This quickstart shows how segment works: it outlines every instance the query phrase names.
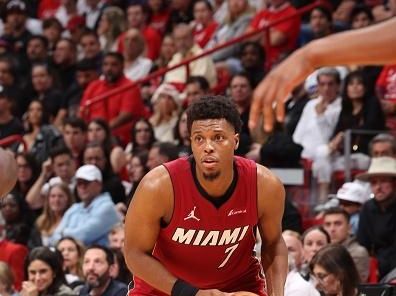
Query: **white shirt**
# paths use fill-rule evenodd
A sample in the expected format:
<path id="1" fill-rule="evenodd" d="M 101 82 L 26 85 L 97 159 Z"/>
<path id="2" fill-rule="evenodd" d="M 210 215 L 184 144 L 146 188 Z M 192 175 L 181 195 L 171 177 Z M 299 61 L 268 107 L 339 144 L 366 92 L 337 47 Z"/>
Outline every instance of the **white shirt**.
<path id="1" fill-rule="evenodd" d="M 296 271 L 295 270 L 291 270 L 288 274 L 286 279 L 284 293 L 285 296 L 320 296 L 320 294 L 311 283 L 303 279 L 300 274 Z"/>
<path id="2" fill-rule="evenodd" d="M 334 131 L 341 109 L 341 100 L 340 96 L 327 106 L 326 110 L 321 114 L 317 114 L 315 107 L 322 99 L 321 97 L 310 101 L 306 104 L 293 136 L 293 140 L 294 142 L 303 146 L 302 158 L 314 159 L 315 157 L 317 147 L 328 143 L 330 138 Z"/>
<path id="3" fill-rule="evenodd" d="M 150 59 L 140 56 L 133 63 L 127 67 L 124 68 L 124 73 L 127 78 L 131 80 L 135 81 L 148 75 L 152 67 L 152 62 Z"/>

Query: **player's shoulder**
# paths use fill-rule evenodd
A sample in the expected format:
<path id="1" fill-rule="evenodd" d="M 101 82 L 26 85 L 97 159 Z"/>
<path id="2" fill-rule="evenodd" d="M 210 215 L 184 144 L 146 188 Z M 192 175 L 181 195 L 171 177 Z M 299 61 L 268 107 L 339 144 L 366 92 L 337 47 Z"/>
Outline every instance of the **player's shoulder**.
<path id="1" fill-rule="evenodd" d="M 281 182 L 277 176 L 266 167 L 262 165 L 258 164 L 256 164 L 257 170 L 257 177 L 258 183 L 262 183 L 261 182 L 269 184 L 278 185 L 278 184 L 281 185 Z"/>
<path id="2" fill-rule="evenodd" d="M 154 168 L 147 173 L 143 178 L 140 183 L 141 183 L 141 187 L 150 190 L 154 190 L 164 188 L 164 186 L 168 186 L 168 185 L 172 186 L 171 183 L 171 179 L 168 170 L 162 165 L 159 166 L 155 168 Z"/>

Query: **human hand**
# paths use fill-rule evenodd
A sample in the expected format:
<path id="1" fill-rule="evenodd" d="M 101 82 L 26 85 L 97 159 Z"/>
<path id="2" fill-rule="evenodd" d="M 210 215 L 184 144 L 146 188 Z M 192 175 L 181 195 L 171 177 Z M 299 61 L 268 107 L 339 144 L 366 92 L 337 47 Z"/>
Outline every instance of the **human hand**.
<path id="1" fill-rule="evenodd" d="M 22 289 L 20 293 L 21 296 L 38 296 L 39 294 L 37 288 L 37 287 L 33 282 L 29 281 L 25 281 L 23 282 L 22 283 Z"/>
<path id="2" fill-rule="evenodd" d="M 47 159 L 47 160 L 43 162 L 42 167 L 41 174 L 46 180 L 50 178 L 53 172 L 52 163 L 51 159 Z"/>
<path id="3" fill-rule="evenodd" d="M 307 57 L 309 56 L 309 47 L 304 47 L 295 52 L 272 70 L 256 88 L 253 95 L 253 100 L 250 111 L 249 128 L 253 131 L 259 123 L 260 116 L 263 116 L 264 121 L 264 126 L 263 127 L 266 132 L 271 132 L 273 128 L 275 120 L 273 107 L 276 107 L 276 118 L 278 122 L 283 122 L 285 114 L 284 107 L 284 103 L 289 93 L 305 79 L 309 74 L 313 72 L 314 68 L 310 63 Z"/>
<path id="4" fill-rule="evenodd" d="M 8 194 L 15 185 L 17 180 L 17 167 L 14 155 L 10 152 L 0 147 L 0 198 L 4 197 L 7 193 Z"/>

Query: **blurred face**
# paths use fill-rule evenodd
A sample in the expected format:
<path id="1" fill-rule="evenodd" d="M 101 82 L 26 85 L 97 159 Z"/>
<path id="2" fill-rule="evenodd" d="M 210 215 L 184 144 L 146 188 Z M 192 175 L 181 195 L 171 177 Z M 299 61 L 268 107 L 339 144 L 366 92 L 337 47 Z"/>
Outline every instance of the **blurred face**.
<path id="1" fill-rule="evenodd" d="M 371 23 L 371 21 L 368 16 L 365 12 L 360 12 L 360 13 L 356 15 L 353 19 L 351 23 L 351 28 L 354 29 L 358 29 L 366 27 L 370 25 Z"/>
<path id="2" fill-rule="evenodd" d="M 93 70 L 89 70 L 85 71 L 77 71 L 76 74 L 76 79 L 78 84 L 84 89 L 88 86 L 89 83 L 97 79 L 98 79 L 99 75 L 98 75 L 97 71 Z"/>
<path id="3" fill-rule="evenodd" d="M 250 104 L 251 99 L 252 95 L 252 90 L 249 82 L 245 77 L 239 76 L 235 76 L 232 80 L 230 84 L 231 94 L 231 96 L 234 102 L 238 105 L 243 105 Z"/>
<path id="4" fill-rule="evenodd" d="M 65 270 L 68 269 L 72 269 L 76 267 L 78 263 L 79 257 L 78 249 L 74 242 L 70 240 L 66 239 L 64 239 L 59 243 L 57 248 L 61 253 L 64 260 L 63 263 L 63 267 Z"/>
<path id="5" fill-rule="evenodd" d="M 171 58 L 174 54 L 176 51 L 175 44 L 173 38 L 169 36 L 168 36 L 164 38 L 161 47 L 161 56 L 162 56 L 167 60 L 171 59 Z"/>
<path id="6" fill-rule="evenodd" d="M 205 3 L 203 2 L 197 2 L 194 6 L 194 18 L 196 21 L 196 22 L 204 25 L 209 24 L 212 19 L 212 13 Z"/>
<path id="7" fill-rule="evenodd" d="M 351 79 L 347 86 L 347 90 L 348 96 L 351 100 L 358 99 L 362 99 L 365 93 L 365 88 L 362 81 L 358 79 Z"/>
<path id="8" fill-rule="evenodd" d="M 22 183 L 30 181 L 30 180 L 32 177 L 32 170 L 28 164 L 28 163 L 24 157 L 23 156 L 19 156 L 16 158 L 17 168 L 17 176 L 18 182 L 22 182 Z"/>
<path id="9" fill-rule="evenodd" d="M 186 95 L 186 99 L 189 105 L 197 100 L 204 95 L 205 95 L 205 91 L 200 87 L 199 83 L 193 82 L 195 83 L 190 83 L 186 85 L 185 91 Z"/>
<path id="10" fill-rule="evenodd" d="M 53 168 L 56 176 L 58 176 L 63 180 L 70 180 L 71 178 L 74 174 L 75 169 L 75 165 L 73 160 L 70 155 L 66 154 L 62 154 L 57 156 L 56 156 L 53 161 Z"/>
<path id="11" fill-rule="evenodd" d="M 10 70 L 10 66 L 7 62 L 3 61 L 0 61 L 0 85 L 5 86 L 11 86 L 14 82 L 14 78 Z"/>
<path id="12" fill-rule="evenodd" d="M 55 187 L 52 187 L 49 193 L 48 199 L 49 207 L 51 211 L 58 214 L 62 214 L 65 212 L 68 205 L 68 197 L 66 193 L 59 187 L 57 186 L 53 186 Z"/>
<path id="13" fill-rule="evenodd" d="M 29 264 L 28 269 L 28 280 L 32 282 L 36 285 L 38 292 L 42 292 L 46 290 L 52 283 L 55 277 L 55 273 L 54 272 L 48 264 L 43 261 L 39 260 L 34 260 Z"/>
<path id="14" fill-rule="evenodd" d="M 107 56 L 104 60 L 103 62 L 102 71 L 106 81 L 109 83 L 114 83 L 122 76 L 123 72 L 123 64 L 116 58 L 111 56 Z"/>
<path id="15" fill-rule="evenodd" d="M 89 181 L 82 179 L 77 179 L 77 189 L 78 195 L 83 203 L 88 204 L 100 193 L 101 187 L 100 183 L 97 181 Z"/>
<path id="16" fill-rule="evenodd" d="M 27 114 L 29 123 L 33 125 L 41 125 L 42 121 L 43 113 L 43 109 L 42 104 L 36 101 L 33 101 L 29 106 Z"/>
<path id="17" fill-rule="evenodd" d="M 247 45 L 243 50 L 241 57 L 241 62 L 244 67 L 248 69 L 252 68 L 256 68 L 259 66 L 265 67 L 264 66 L 259 64 L 264 62 L 262 61 L 260 61 L 260 56 L 257 48 L 251 45 Z"/>
<path id="18" fill-rule="evenodd" d="M 139 28 L 144 24 L 145 18 L 143 11 L 141 6 L 137 5 L 132 5 L 134 6 L 129 6 L 127 10 L 127 19 L 129 28 Z"/>
<path id="19" fill-rule="evenodd" d="M 173 34 L 175 45 L 177 51 L 184 55 L 191 49 L 194 43 L 194 39 L 190 29 L 186 26 L 181 26 L 183 27 L 176 27 Z"/>
<path id="20" fill-rule="evenodd" d="M 53 57 L 55 64 L 68 64 L 74 62 L 74 53 L 73 49 L 71 45 L 68 41 L 64 40 L 62 40 L 57 43 L 54 53 Z"/>
<path id="21" fill-rule="evenodd" d="M 178 126 L 180 137 L 183 139 L 188 139 L 188 141 L 190 136 L 189 136 L 187 124 L 187 114 L 188 113 L 184 112 L 181 117 L 180 121 L 179 122 L 179 126 Z"/>
<path id="22" fill-rule="evenodd" d="M 98 124 L 95 122 L 91 122 L 88 126 L 88 134 L 87 134 L 89 143 L 90 142 L 95 141 L 97 141 L 101 143 L 105 140 L 106 136 L 106 133 L 102 126 Z"/>
<path id="23" fill-rule="evenodd" d="M 83 273 L 87 284 L 93 288 L 102 287 L 106 284 L 110 277 L 109 272 L 110 274 L 110 266 L 106 259 L 106 255 L 103 250 L 97 249 L 90 249 L 85 252 L 84 256 L 83 265 Z"/>
<path id="24" fill-rule="evenodd" d="M 324 216 L 324 219 L 323 226 L 328 233 L 329 233 L 331 240 L 332 243 L 340 243 L 347 239 L 349 235 L 350 227 L 348 222 L 345 216 L 341 214 L 329 214 Z"/>
<path id="25" fill-rule="evenodd" d="M 80 128 L 69 126 L 71 125 L 66 125 L 64 129 L 64 138 L 66 145 L 70 150 L 75 151 L 80 151 L 84 148 L 86 141 L 86 133 L 84 133 Z"/>
<path id="26" fill-rule="evenodd" d="M 317 35 L 322 36 L 328 34 L 330 31 L 331 24 L 330 23 L 324 14 L 319 10 L 313 10 L 310 17 L 310 23 L 312 30 L 316 36 Z"/>
<path id="27" fill-rule="evenodd" d="M 293 258 L 295 262 L 297 268 L 298 270 L 301 266 L 303 261 L 303 254 L 302 245 L 301 241 L 297 238 L 291 235 L 283 235 L 283 238 L 285 242 L 288 252 Z"/>
<path id="28" fill-rule="evenodd" d="M 56 41 L 60 39 L 62 31 L 58 26 L 54 25 L 51 26 L 47 28 L 43 29 L 43 35 L 47 38 L 50 43 L 56 43 Z"/>
<path id="29" fill-rule="evenodd" d="M 315 229 L 315 230 L 310 231 L 305 237 L 304 241 L 303 242 L 303 251 L 305 263 L 311 261 L 312 257 L 322 248 L 326 245 L 328 244 L 327 241 L 325 234 L 324 234 L 320 231 Z"/>
<path id="30" fill-rule="evenodd" d="M 389 200 L 394 194 L 395 182 L 393 178 L 391 177 L 381 176 L 377 176 L 379 177 L 374 177 L 370 178 L 370 183 L 372 192 L 374 195 L 375 200 L 380 203 Z"/>
<path id="31" fill-rule="evenodd" d="M 33 39 L 28 42 L 26 52 L 27 50 L 27 55 L 30 60 L 39 60 L 45 58 L 47 54 L 47 49 L 41 40 L 37 39 Z"/>
<path id="32" fill-rule="evenodd" d="M 147 166 L 150 170 L 168 161 L 169 160 L 165 155 L 161 155 L 159 151 L 159 147 L 154 147 L 150 149 L 148 157 Z"/>
<path id="33" fill-rule="evenodd" d="M 145 173 L 145 169 L 143 165 L 138 157 L 132 157 L 132 158 L 127 168 L 128 169 L 128 173 L 129 179 L 131 182 L 136 182 L 140 181 L 143 177 Z"/>
<path id="34" fill-rule="evenodd" d="M 172 112 L 177 109 L 177 106 L 175 102 L 171 96 L 163 94 L 161 94 L 158 99 L 157 103 L 156 103 L 159 113 L 166 115 L 174 113 Z"/>
<path id="35" fill-rule="evenodd" d="M 313 276 L 317 283 L 316 286 L 318 290 L 324 292 L 326 296 L 327 295 L 341 295 L 342 289 L 340 280 L 333 274 L 329 273 L 321 266 L 317 264 L 316 264 L 313 269 Z"/>
<path id="36" fill-rule="evenodd" d="M 1 213 L 4 219 L 7 223 L 11 223 L 16 221 L 19 219 L 20 213 L 19 205 L 18 204 L 14 197 L 10 194 L 8 194 L 3 200 L 3 201 L 1 205 Z"/>
<path id="37" fill-rule="evenodd" d="M 100 147 L 90 147 L 85 150 L 84 155 L 84 164 L 91 164 L 97 166 L 100 170 L 104 171 L 106 164 L 106 160 L 104 152 Z"/>
<path id="38" fill-rule="evenodd" d="M 94 58 L 99 54 L 101 50 L 99 41 L 95 36 L 91 35 L 86 35 L 81 38 L 80 43 L 81 47 L 83 52 L 84 58 Z"/>
<path id="39" fill-rule="evenodd" d="M 161 8 L 163 0 L 148 0 L 148 4 L 150 8 L 151 8 L 153 12 L 158 12 Z"/>
<path id="40" fill-rule="evenodd" d="M 7 25 L 11 25 L 9 26 L 14 30 L 22 30 L 25 26 L 26 16 L 23 12 L 17 11 L 12 11 L 7 13 L 6 20 Z"/>
<path id="41" fill-rule="evenodd" d="M 329 103 L 334 101 L 337 97 L 339 90 L 339 85 L 334 77 L 330 75 L 320 75 L 318 79 L 318 94 L 322 97 L 324 101 L 329 102 Z"/>
<path id="42" fill-rule="evenodd" d="M 43 66 L 39 65 L 40 66 L 34 66 L 32 70 L 32 83 L 35 90 L 36 91 L 40 93 L 47 91 L 52 85 L 53 80 L 49 74 L 47 69 Z"/>
<path id="43" fill-rule="evenodd" d="M 100 35 L 104 34 L 109 31 L 110 27 L 110 24 L 108 18 L 104 13 L 100 19 L 100 20 L 97 31 L 98 35 Z"/>
<path id="44" fill-rule="evenodd" d="M 109 234 L 109 247 L 113 249 L 118 249 L 122 250 L 124 245 L 124 237 L 125 239 L 124 230 L 122 229 L 118 229 L 118 230 Z"/>
<path id="45" fill-rule="evenodd" d="M 125 40 L 124 55 L 125 57 L 130 59 L 134 59 L 141 55 L 142 54 L 142 50 L 141 49 L 143 48 L 140 43 L 139 32 L 134 29 L 131 30 L 133 31 L 128 31 L 125 35 Z"/>
<path id="46" fill-rule="evenodd" d="M 228 0 L 228 9 L 231 16 L 238 16 L 245 11 L 248 5 L 247 1 L 245 0 Z"/>
<path id="47" fill-rule="evenodd" d="M 387 142 L 377 142 L 372 145 L 371 157 L 378 157 L 385 156 L 394 157 L 391 143 Z"/>
<path id="48" fill-rule="evenodd" d="M 339 206 L 351 215 L 352 215 L 360 211 L 361 207 L 361 204 L 340 199 L 339 202 Z"/>
<path id="49" fill-rule="evenodd" d="M 136 138 L 135 136 L 136 144 L 140 146 L 145 146 L 149 144 L 151 132 L 150 134 L 150 127 L 144 122 L 140 121 L 136 123 L 134 128 L 136 133 Z"/>
<path id="50" fill-rule="evenodd" d="M 236 134 L 233 126 L 224 119 L 209 119 L 207 120 L 198 120 L 193 122 L 191 130 L 191 146 L 196 163 L 197 175 L 207 181 L 213 181 L 219 178 L 223 174 L 232 168 L 234 151 L 237 147 L 239 140 L 239 134 Z"/>

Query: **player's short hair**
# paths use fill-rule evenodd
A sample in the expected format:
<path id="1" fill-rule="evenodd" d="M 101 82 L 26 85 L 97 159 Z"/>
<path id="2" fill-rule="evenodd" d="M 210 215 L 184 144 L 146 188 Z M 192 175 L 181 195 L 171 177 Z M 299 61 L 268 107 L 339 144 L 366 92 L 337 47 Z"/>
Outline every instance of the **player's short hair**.
<path id="1" fill-rule="evenodd" d="M 191 134 L 191 129 L 193 122 L 198 120 L 215 119 L 224 119 L 228 122 L 234 127 L 235 133 L 240 133 L 242 125 L 242 120 L 241 122 L 240 115 L 235 104 L 231 98 L 223 96 L 214 96 L 210 95 L 208 96 L 204 96 L 195 102 L 190 105 L 187 110 L 187 125 L 189 133 Z"/>

